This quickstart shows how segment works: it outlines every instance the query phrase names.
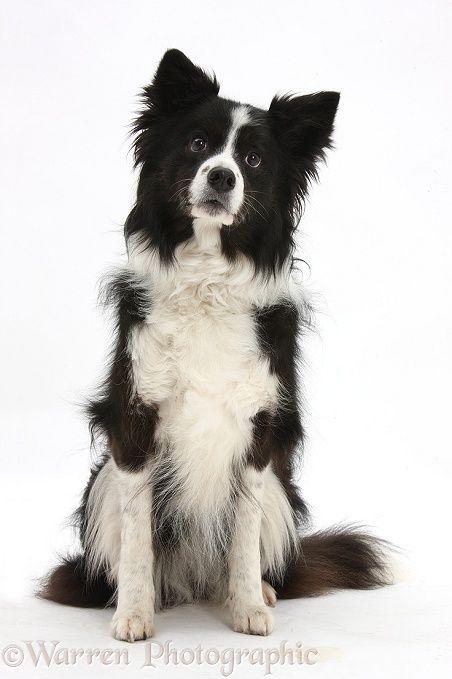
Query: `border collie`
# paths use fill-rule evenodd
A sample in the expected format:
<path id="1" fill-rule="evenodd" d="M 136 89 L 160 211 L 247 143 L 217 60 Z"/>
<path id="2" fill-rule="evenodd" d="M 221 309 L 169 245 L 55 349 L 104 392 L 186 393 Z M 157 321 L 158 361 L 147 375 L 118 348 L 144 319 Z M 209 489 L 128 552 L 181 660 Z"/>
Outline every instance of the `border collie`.
<path id="1" fill-rule="evenodd" d="M 107 377 L 88 407 L 92 439 L 101 442 L 103 452 L 93 470 L 75 516 L 82 546 L 77 555 L 65 558 L 44 580 L 39 596 L 73 606 L 117 606 L 111 627 L 114 638 L 132 641 L 152 636 L 155 609 L 203 599 L 228 602 L 234 631 L 266 636 L 274 627 L 270 609 L 278 598 L 317 595 L 339 588 L 372 588 L 386 583 L 383 543 L 358 529 L 341 527 L 306 535 L 308 512 L 295 479 L 304 436 L 297 381 L 298 335 L 309 322 L 309 309 L 295 275 L 294 236 L 308 188 L 330 144 L 340 94 L 330 91 L 301 96 L 276 96 L 267 111 L 219 97 L 219 83 L 174 48 L 164 54 L 151 84 L 143 89 L 143 108 L 134 124 L 135 161 L 140 170 L 136 201 L 125 224 L 128 263 L 110 278 L 104 296 L 116 314 L 116 337 Z"/>

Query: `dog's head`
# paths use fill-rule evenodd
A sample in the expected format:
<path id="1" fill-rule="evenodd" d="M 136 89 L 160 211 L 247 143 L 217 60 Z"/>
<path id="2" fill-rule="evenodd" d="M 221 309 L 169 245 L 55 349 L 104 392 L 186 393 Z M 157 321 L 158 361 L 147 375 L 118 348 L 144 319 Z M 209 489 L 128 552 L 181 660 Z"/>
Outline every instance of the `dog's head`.
<path id="1" fill-rule="evenodd" d="M 330 145 L 334 118 L 340 94 L 328 92 L 293 97 L 289 96 L 275 97 L 267 111 L 218 97 L 219 87 L 216 77 L 211 77 L 179 51 L 174 49 L 166 52 L 151 83 L 143 91 L 144 107 L 135 123 L 135 159 L 141 168 L 136 207 L 129 216 L 126 232 L 144 231 L 164 258 L 171 258 L 174 246 L 192 235 L 192 219 L 205 218 L 222 229 L 222 243 L 226 255 L 233 257 L 240 251 L 262 266 L 273 268 L 281 264 L 291 251 L 293 233 L 310 180 L 316 177 L 316 165 Z"/>

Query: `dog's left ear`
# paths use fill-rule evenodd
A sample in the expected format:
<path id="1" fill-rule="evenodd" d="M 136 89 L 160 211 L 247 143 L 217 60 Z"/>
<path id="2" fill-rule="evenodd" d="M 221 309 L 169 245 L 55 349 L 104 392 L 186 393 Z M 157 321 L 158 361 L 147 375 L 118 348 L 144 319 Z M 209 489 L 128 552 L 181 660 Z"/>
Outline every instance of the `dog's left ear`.
<path id="1" fill-rule="evenodd" d="M 334 120 L 340 97 L 338 92 L 321 92 L 313 94 L 293 97 L 289 95 L 274 98 L 269 109 L 270 119 L 276 136 L 292 165 L 296 175 L 300 192 L 305 193 L 309 180 L 317 176 L 317 162 L 324 159 L 325 150 L 331 147 L 331 138 Z"/>

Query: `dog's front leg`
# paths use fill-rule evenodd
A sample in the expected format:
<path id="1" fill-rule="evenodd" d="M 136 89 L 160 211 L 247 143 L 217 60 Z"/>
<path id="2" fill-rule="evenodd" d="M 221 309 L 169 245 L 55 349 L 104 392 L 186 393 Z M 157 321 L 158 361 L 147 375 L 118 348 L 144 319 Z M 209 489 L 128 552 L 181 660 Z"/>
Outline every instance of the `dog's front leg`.
<path id="1" fill-rule="evenodd" d="M 235 529 L 229 557 L 229 593 L 228 602 L 231 609 L 233 621 L 233 629 L 238 632 L 263 635 L 269 634 L 273 628 L 273 618 L 263 598 L 261 575 L 260 534 L 265 471 L 259 471 L 252 466 L 248 466 L 244 471 L 242 480 L 243 490 L 238 498 L 235 521 Z"/>
<path id="2" fill-rule="evenodd" d="M 151 489 L 149 481 L 149 469 L 144 468 L 139 471 L 127 471 L 118 467 L 117 472 L 120 491 L 121 511 L 121 543 L 117 584 L 117 609 L 112 622 L 112 634 L 117 639 L 131 642 L 151 637 L 153 629 L 154 607 L 153 557 L 151 515 Z"/>

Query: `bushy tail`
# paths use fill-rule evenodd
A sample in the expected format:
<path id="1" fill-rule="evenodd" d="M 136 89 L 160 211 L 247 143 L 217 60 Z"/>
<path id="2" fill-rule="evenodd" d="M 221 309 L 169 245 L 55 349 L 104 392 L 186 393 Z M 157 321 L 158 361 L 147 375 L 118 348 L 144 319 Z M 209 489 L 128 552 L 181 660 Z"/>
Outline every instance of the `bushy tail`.
<path id="1" fill-rule="evenodd" d="M 104 573 L 100 573 L 92 578 L 88 575 L 83 556 L 77 556 L 63 558 L 60 564 L 51 571 L 41 582 L 36 596 L 62 604 L 81 607 L 103 607 L 109 605 L 112 601 L 115 593 L 114 589 L 109 583 Z"/>
<path id="2" fill-rule="evenodd" d="M 345 526 L 317 532 L 302 538 L 298 554 L 289 567 L 281 584 L 276 583 L 275 588 L 279 598 L 295 598 L 321 595 L 337 589 L 370 589 L 390 584 L 391 580 L 387 567 L 387 555 L 391 545 L 358 528 Z"/>

